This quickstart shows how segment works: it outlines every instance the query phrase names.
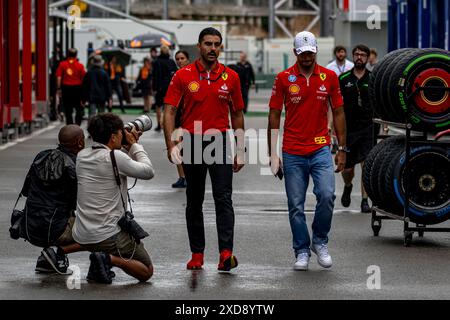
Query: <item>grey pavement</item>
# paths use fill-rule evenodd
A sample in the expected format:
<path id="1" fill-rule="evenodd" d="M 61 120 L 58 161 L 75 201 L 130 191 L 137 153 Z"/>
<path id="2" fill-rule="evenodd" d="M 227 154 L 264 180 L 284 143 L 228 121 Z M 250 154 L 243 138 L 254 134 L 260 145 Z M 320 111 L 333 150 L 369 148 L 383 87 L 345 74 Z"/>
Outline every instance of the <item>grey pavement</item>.
<path id="1" fill-rule="evenodd" d="M 206 236 L 205 267 L 203 271 L 186 271 L 186 263 L 190 255 L 184 215 L 186 201 L 184 190 L 174 190 L 169 186 L 177 179 L 176 168 L 167 161 L 162 133 L 146 132 L 140 140 L 148 152 L 156 169 L 156 176 L 151 181 L 138 181 L 137 185 L 130 193 L 133 199 L 136 218 L 151 235 L 143 241 L 155 265 L 155 274 L 148 283 L 140 284 L 116 268 L 117 277 L 111 286 L 89 284 L 85 279 L 89 265 L 88 253 L 84 252 L 69 255 L 70 263 L 81 271 L 81 289 L 68 290 L 66 276 L 34 274 L 34 266 L 41 250 L 21 240 L 16 241 L 9 238 L 8 228 L 11 210 L 33 157 L 41 150 L 55 146 L 60 123 L 54 123 L 43 131 L 12 146 L 0 146 L 0 288 L 0 299 L 213 299 L 233 300 L 238 299 L 445 299 L 450 299 L 450 233 L 426 233 L 424 238 L 414 237 L 412 247 L 403 247 L 402 224 L 398 221 L 385 221 L 379 237 L 373 237 L 370 225 L 370 215 L 359 213 L 360 171 L 358 167 L 351 207 L 342 209 L 340 198 L 343 187 L 341 176 L 336 175 L 336 203 L 329 246 L 334 264 L 330 270 L 321 269 L 313 255 L 308 272 L 297 272 L 292 269 L 294 258 L 287 212 L 287 204 L 283 183 L 272 176 L 261 175 L 261 165 L 248 165 L 234 177 L 234 204 L 236 219 L 234 251 L 239 260 L 239 266 L 229 274 L 217 273 L 218 254 L 214 207 L 209 180 L 204 206 Z M 378 266 L 381 272 L 381 289 L 371 290 L 367 287 L 369 266 Z M 246 122 L 247 128 L 266 128 L 266 117 L 247 117 Z M 310 187 L 306 203 L 307 219 L 310 226 L 313 216 L 315 200 Z"/>

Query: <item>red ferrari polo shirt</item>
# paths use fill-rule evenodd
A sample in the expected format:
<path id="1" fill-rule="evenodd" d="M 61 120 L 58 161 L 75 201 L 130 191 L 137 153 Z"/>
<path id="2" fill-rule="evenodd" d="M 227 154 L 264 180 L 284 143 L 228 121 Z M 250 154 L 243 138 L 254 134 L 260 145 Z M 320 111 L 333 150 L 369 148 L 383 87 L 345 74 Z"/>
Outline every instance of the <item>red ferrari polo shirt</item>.
<path id="1" fill-rule="evenodd" d="M 78 62 L 78 59 L 70 58 L 61 62 L 56 72 L 56 76 L 62 78 L 62 85 L 67 86 L 78 86 L 82 85 L 84 77 L 86 73 L 84 66 Z"/>
<path id="2" fill-rule="evenodd" d="M 193 63 L 177 71 L 173 77 L 168 89 L 164 102 L 175 107 L 182 107 L 182 117 L 181 121 L 182 127 L 192 133 L 201 134 L 210 129 L 216 129 L 223 132 L 229 129 L 229 112 L 230 108 L 235 111 L 242 110 L 244 107 L 241 91 L 240 81 L 236 72 L 219 63 L 208 73 L 198 60 Z M 202 121 L 201 131 L 197 123 L 194 129 L 194 122 Z M 179 103 L 183 97 L 183 105 L 179 106 Z"/>
<path id="3" fill-rule="evenodd" d="M 333 109 L 335 109 L 343 106 L 343 99 L 341 95 L 338 78 L 334 72 L 316 64 L 313 72 L 308 79 L 301 73 L 296 62 L 295 65 L 277 75 L 273 88 L 272 95 L 270 100 L 269 107 L 275 109 L 282 110 L 284 105 L 286 109 L 286 117 L 284 126 L 283 151 L 290 154 L 301 155 L 307 155 L 312 153 L 324 146 L 330 144 L 330 137 L 328 131 L 327 121 L 328 101 L 330 101 Z"/>

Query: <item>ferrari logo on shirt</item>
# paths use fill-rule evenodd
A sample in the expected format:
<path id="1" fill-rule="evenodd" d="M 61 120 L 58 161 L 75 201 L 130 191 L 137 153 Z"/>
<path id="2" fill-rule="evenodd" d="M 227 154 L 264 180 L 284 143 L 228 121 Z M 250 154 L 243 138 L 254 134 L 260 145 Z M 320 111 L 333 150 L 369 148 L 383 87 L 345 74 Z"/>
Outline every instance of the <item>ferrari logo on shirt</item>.
<path id="1" fill-rule="evenodd" d="M 228 73 L 224 72 L 222 75 L 222 78 L 225 82 L 228 78 Z"/>
<path id="2" fill-rule="evenodd" d="M 67 74 L 70 76 L 74 75 L 73 74 L 73 70 L 70 68 L 67 69 Z"/>
<path id="3" fill-rule="evenodd" d="M 320 73 L 320 78 L 323 82 L 326 78 L 326 74 L 324 73 Z"/>
<path id="4" fill-rule="evenodd" d="M 289 92 L 293 94 L 295 94 L 299 92 L 300 91 L 300 87 L 296 84 L 292 84 L 294 85 L 290 85 L 289 88 Z"/>
<path id="5" fill-rule="evenodd" d="M 188 88 L 192 93 L 197 92 L 198 92 L 198 91 L 200 87 L 199 83 L 195 81 L 193 81 L 189 83 Z"/>

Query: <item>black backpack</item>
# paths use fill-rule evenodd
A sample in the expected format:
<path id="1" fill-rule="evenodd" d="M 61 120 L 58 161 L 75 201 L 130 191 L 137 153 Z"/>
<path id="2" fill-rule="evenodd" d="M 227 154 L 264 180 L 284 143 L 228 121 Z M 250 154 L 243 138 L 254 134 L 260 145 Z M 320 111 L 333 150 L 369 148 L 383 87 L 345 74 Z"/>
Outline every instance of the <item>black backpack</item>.
<path id="1" fill-rule="evenodd" d="M 74 161 L 65 153 L 57 149 L 43 151 L 38 154 L 32 164 L 29 172 L 25 181 L 24 186 L 15 204 L 11 217 L 11 226 L 9 230 L 11 238 L 16 239 L 22 238 L 34 245 L 40 247 L 47 247 L 55 244 L 55 243 L 65 230 L 69 219 L 73 211 L 76 200 L 76 181 L 73 176 L 75 165 Z M 27 200 L 23 210 L 16 210 L 17 204 L 22 196 L 26 196 Z"/>

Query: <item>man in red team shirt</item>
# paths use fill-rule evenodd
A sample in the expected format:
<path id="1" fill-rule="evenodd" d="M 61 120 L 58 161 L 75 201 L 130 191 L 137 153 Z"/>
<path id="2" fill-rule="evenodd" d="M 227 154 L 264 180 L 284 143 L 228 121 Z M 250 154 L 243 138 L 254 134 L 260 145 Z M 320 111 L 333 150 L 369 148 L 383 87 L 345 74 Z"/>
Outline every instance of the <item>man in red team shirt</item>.
<path id="1" fill-rule="evenodd" d="M 334 120 L 334 124 L 339 143 L 339 148 L 335 158 L 337 168 L 335 172 L 339 172 L 344 169 L 346 157 L 346 134 L 345 117 L 338 79 L 334 72 L 316 64 L 317 43 L 313 33 L 304 31 L 297 34 L 294 41 L 294 53 L 297 58 L 297 64 L 278 74 L 273 87 L 272 96 L 269 104 L 270 110 L 268 132 L 268 141 L 271 159 L 271 170 L 276 175 L 282 168 L 284 172 L 286 193 L 288 198 L 289 216 L 293 239 L 293 246 L 296 259 L 294 270 L 308 270 L 311 249 L 317 255 L 318 263 L 326 269 L 332 266 L 332 260 L 327 248 L 328 234 L 330 230 L 335 197 L 335 185 L 334 170 L 330 148 L 330 138 L 327 125 L 328 100 L 331 104 Z M 312 247 L 304 213 L 304 205 L 310 174 L 314 183 L 314 191 L 317 201 L 314 219 L 312 226 L 313 233 Z M 280 124 L 280 119 L 283 106 L 285 106 L 286 116 L 284 127 L 283 148 L 283 161 L 278 157 L 276 146 Z"/>
<path id="2" fill-rule="evenodd" d="M 81 124 L 84 113 L 84 109 L 81 100 L 83 95 L 82 92 L 82 86 L 84 77 L 86 73 L 84 66 L 78 62 L 76 49 L 73 48 L 68 50 L 67 58 L 65 61 L 61 62 L 56 72 L 57 82 L 57 91 L 60 98 L 62 98 L 63 108 L 65 115 L 67 124 L 74 124 L 72 115 L 75 108 L 76 113 L 75 120 L 77 126 Z"/>
<path id="3" fill-rule="evenodd" d="M 232 202 L 232 184 L 233 172 L 238 172 L 243 166 L 243 139 L 244 119 L 242 111 L 244 107 L 239 78 L 236 72 L 217 62 L 222 47 L 222 37 L 219 31 L 213 28 L 206 28 L 200 33 L 198 43 L 200 58 L 193 63 L 177 71 L 173 77 L 165 98 L 164 130 L 169 160 L 176 164 L 182 163 L 186 178 L 187 186 L 186 193 L 187 197 L 186 218 L 192 258 L 187 264 L 187 269 L 201 269 L 204 261 L 205 238 L 202 206 L 204 198 L 206 176 L 208 171 L 210 175 L 216 211 L 216 219 L 220 253 L 218 271 L 228 271 L 237 266 L 237 258 L 232 254 L 234 231 L 234 212 Z M 230 152 L 230 143 L 225 142 L 229 123 L 229 115 L 231 115 L 231 123 L 234 130 L 241 129 L 242 136 L 238 140 L 237 155 L 232 159 Z M 183 157 L 173 135 L 177 108 L 182 108 L 181 126 L 184 130 L 183 145 Z M 207 160 L 202 154 L 211 149 L 211 144 L 217 145 L 219 141 L 219 147 L 214 149 L 215 155 L 213 162 Z"/>

